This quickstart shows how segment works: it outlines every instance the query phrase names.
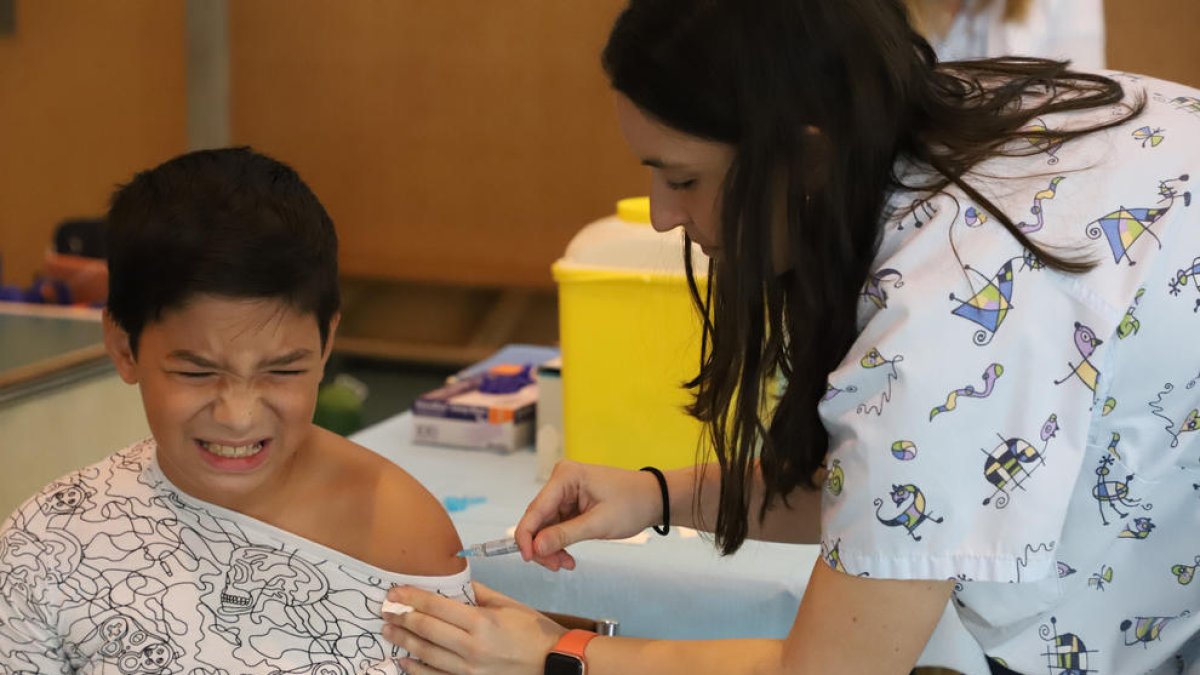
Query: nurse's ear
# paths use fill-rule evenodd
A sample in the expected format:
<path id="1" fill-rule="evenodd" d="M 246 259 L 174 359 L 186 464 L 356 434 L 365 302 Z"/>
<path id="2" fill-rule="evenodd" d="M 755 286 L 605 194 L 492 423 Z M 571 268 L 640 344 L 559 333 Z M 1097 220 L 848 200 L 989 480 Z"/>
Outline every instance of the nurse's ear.
<path id="1" fill-rule="evenodd" d="M 122 380 L 128 384 L 134 384 L 138 382 L 136 367 L 136 359 L 129 334 L 115 322 L 107 310 L 104 310 L 102 321 L 104 342 L 106 350 L 114 364 Z"/>
<path id="2" fill-rule="evenodd" d="M 800 234 L 791 232 L 787 217 L 789 208 L 806 209 L 810 198 L 826 189 L 831 175 L 829 169 L 832 156 L 832 147 L 828 136 L 819 128 L 811 124 L 805 125 L 799 139 L 799 151 L 793 156 L 791 165 L 781 164 L 774 177 L 773 196 L 774 217 L 771 223 L 771 246 L 773 267 L 777 274 L 790 270 L 794 264 L 792 249 L 793 241 L 802 241 Z M 803 202 L 792 204 L 787 203 L 792 183 L 799 187 Z"/>

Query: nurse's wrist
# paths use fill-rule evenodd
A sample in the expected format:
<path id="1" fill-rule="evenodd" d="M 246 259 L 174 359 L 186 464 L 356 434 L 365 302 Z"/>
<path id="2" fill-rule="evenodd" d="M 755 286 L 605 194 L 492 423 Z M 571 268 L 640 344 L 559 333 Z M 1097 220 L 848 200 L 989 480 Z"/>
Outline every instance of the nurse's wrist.
<path id="1" fill-rule="evenodd" d="M 659 517 L 656 525 L 652 522 L 651 526 L 658 534 L 665 536 L 669 533 L 671 521 L 670 495 L 667 480 L 663 472 L 657 468 L 652 466 L 641 467 L 640 471 L 645 472 L 654 477 L 657 490 L 660 500 Z"/>

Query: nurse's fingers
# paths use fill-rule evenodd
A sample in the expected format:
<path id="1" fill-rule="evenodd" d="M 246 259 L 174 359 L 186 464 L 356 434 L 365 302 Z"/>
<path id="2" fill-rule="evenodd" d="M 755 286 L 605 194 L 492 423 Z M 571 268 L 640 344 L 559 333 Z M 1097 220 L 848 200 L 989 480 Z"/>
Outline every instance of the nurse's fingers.
<path id="1" fill-rule="evenodd" d="M 414 631 L 423 637 L 453 648 L 451 641 L 462 641 L 480 619 L 478 608 L 422 589 L 408 586 L 398 586 L 389 590 L 388 600 L 412 607 L 412 611 L 401 614 L 384 612 L 384 617 L 387 622 Z"/>

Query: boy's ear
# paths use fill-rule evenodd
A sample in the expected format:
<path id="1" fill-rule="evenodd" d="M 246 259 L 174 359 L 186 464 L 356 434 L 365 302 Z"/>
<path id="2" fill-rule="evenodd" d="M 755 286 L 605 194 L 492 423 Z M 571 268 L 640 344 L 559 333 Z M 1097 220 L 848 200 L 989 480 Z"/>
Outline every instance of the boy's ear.
<path id="1" fill-rule="evenodd" d="M 337 312 L 332 317 L 329 324 L 329 328 L 324 351 L 322 358 L 322 366 L 326 363 L 331 355 L 336 334 L 341 318 L 341 313 Z"/>
<path id="2" fill-rule="evenodd" d="M 122 380 L 128 384 L 136 384 L 138 380 L 136 370 L 136 359 L 132 351 L 128 333 L 115 322 L 106 309 L 103 313 L 103 333 L 106 350 L 114 364 Z"/>

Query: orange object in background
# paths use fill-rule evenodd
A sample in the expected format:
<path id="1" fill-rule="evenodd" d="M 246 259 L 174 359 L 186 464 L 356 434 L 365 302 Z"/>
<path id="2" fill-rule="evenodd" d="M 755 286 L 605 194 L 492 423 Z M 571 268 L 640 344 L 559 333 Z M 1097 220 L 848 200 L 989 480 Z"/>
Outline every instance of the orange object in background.
<path id="1" fill-rule="evenodd" d="M 47 249 L 44 257 L 42 270 L 40 276 L 49 281 L 61 281 L 69 291 L 71 303 L 92 305 L 105 303 L 107 297 L 108 283 L 108 274 L 106 261 L 102 259 L 59 253 Z"/>

